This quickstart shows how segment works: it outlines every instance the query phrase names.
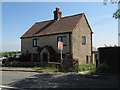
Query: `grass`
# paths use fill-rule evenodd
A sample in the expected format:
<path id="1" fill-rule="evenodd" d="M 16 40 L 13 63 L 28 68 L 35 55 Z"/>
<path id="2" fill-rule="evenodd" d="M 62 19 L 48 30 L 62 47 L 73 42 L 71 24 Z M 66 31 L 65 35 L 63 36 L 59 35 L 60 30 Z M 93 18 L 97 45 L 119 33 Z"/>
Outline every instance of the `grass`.
<path id="1" fill-rule="evenodd" d="M 83 65 L 81 65 L 75 66 L 75 71 L 96 71 L 96 66 L 95 65 L 85 64 Z"/>
<path id="2" fill-rule="evenodd" d="M 79 67 L 79 71 L 92 71 L 96 70 L 96 66 L 94 65 L 80 65 Z"/>
<path id="3" fill-rule="evenodd" d="M 59 68 L 54 66 L 44 66 L 36 67 L 36 66 L 32 68 L 33 70 L 40 71 L 45 71 L 58 72 L 59 70 Z"/>
<path id="4" fill-rule="evenodd" d="M 52 66 L 35 66 L 35 67 L 28 67 L 27 68 L 25 67 L 25 69 L 31 69 L 31 70 L 35 70 L 35 71 L 42 71 L 42 72 L 59 72 L 60 71 L 60 68 L 58 68 L 57 66 L 53 65 Z M 80 72 L 80 71 L 91 71 L 91 72 L 95 72 L 96 71 L 96 66 L 95 65 L 85 64 L 85 65 L 76 65 L 73 70 L 73 72 Z M 5 68 L 11 69 L 16 67 L 3 67 L 4 70 Z M 22 69 L 24 69 L 24 67 L 22 67 Z M 19 68 L 19 67 L 18 68 Z M 21 68 L 21 67 L 20 67 Z"/>
<path id="5" fill-rule="evenodd" d="M 52 73 L 60 71 L 59 70 L 59 68 L 55 66 L 38 66 L 40 67 L 34 66 L 36 67 L 3 67 L 1 68 L 5 70 L 9 69 L 10 71 L 11 69 L 15 70 L 13 69 L 18 70 L 28 70 L 37 71 L 40 72 L 38 71 L 45 73 L 50 73 L 48 72 Z"/>

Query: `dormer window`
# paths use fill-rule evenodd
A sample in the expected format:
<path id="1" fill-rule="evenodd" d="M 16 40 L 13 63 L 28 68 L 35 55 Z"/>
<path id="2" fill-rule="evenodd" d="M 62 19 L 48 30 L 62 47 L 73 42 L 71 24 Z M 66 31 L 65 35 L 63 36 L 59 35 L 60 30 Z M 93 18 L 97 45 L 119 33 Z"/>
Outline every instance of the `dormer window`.
<path id="1" fill-rule="evenodd" d="M 38 47 L 39 45 L 39 39 L 33 39 L 33 47 Z"/>

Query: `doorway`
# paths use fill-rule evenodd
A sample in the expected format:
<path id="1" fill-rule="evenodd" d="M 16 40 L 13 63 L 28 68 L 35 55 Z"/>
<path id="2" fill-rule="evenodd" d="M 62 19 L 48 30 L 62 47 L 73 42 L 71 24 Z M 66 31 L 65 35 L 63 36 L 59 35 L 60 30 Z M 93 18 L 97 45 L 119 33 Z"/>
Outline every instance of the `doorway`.
<path id="1" fill-rule="evenodd" d="M 48 62 L 48 54 L 47 53 L 43 53 L 43 62 Z"/>

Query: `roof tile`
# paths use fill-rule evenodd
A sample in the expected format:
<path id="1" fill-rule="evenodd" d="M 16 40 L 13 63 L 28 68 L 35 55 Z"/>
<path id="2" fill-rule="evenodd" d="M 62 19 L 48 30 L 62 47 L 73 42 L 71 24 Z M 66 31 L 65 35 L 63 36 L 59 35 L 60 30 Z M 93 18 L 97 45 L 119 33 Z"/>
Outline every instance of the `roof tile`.
<path id="1" fill-rule="evenodd" d="M 56 20 L 50 20 L 42 22 L 35 23 L 21 38 L 33 37 L 38 36 L 48 35 L 53 34 L 64 33 L 68 32 L 72 32 L 75 27 L 80 19 L 83 13 L 82 13 L 80 14 L 79 14 L 71 16 L 64 17 L 59 20 L 55 21 Z"/>

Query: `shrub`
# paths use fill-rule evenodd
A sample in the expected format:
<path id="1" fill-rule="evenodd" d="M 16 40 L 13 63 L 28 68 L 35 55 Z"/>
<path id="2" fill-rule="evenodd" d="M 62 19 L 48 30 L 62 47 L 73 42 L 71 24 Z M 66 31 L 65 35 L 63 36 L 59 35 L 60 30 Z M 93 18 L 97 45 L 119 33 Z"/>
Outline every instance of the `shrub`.
<path id="1" fill-rule="evenodd" d="M 74 67 L 74 72 L 78 72 L 79 70 L 79 64 L 75 64 Z"/>
<path id="2" fill-rule="evenodd" d="M 79 65 L 79 71 L 84 71 L 88 70 L 92 71 L 96 70 L 96 66 L 94 65 L 90 65 L 84 64 L 86 65 Z"/>
<path id="3" fill-rule="evenodd" d="M 95 71 L 96 70 L 96 66 L 94 65 L 84 64 L 86 65 L 82 65 L 76 64 L 78 65 L 74 65 L 74 70 L 75 72 L 82 71 Z"/>

